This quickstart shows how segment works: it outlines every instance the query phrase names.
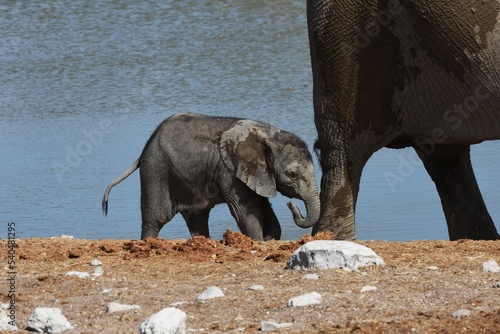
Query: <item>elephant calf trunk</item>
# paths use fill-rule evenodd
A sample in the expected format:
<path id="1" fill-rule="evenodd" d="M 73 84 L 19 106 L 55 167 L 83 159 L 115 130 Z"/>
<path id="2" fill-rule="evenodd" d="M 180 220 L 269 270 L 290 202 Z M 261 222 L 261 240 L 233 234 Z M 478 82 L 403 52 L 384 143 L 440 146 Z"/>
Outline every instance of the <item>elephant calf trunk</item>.
<path id="1" fill-rule="evenodd" d="M 320 211 L 320 201 L 318 196 L 317 196 L 311 200 L 305 200 L 304 202 L 306 207 L 307 215 L 304 219 L 299 209 L 295 203 L 291 202 L 287 203 L 288 207 L 292 213 L 296 225 L 302 228 L 307 228 L 311 227 L 316 224 L 319 219 Z"/>

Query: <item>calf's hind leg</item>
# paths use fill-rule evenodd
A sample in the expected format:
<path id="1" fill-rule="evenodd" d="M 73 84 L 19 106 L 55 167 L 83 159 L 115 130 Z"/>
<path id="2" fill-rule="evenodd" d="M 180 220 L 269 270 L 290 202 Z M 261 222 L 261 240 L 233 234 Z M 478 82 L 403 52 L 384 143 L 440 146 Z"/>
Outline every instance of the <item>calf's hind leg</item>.
<path id="1" fill-rule="evenodd" d="M 211 208 L 210 209 L 191 211 L 185 211 L 181 213 L 187 225 L 190 232 L 191 237 L 199 236 L 203 236 L 209 239 L 209 227 L 208 225 L 209 215 Z"/>
<path id="2" fill-rule="evenodd" d="M 172 219 L 174 215 L 172 211 L 172 204 L 168 194 L 169 194 L 167 183 L 163 181 L 161 177 L 155 178 L 144 177 L 144 175 L 149 175 L 143 170 L 146 168 L 141 168 L 141 203 L 142 225 L 141 239 L 145 239 L 149 237 L 157 238 L 162 227 Z"/>

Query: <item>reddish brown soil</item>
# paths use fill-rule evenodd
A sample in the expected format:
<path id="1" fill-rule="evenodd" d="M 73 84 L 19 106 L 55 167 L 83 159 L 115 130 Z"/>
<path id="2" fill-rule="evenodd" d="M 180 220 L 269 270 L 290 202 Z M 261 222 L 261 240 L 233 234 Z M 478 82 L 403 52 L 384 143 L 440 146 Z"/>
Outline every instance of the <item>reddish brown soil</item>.
<path id="1" fill-rule="evenodd" d="M 186 312 L 188 333 L 257 332 L 263 320 L 293 323 L 291 327 L 277 331 L 296 333 L 500 333 L 500 273 L 483 273 L 482 263 L 492 258 L 500 263 L 500 242 L 463 240 L 455 242 L 439 241 L 394 242 L 368 241 L 359 242 L 375 251 L 387 264 L 382 267 L 369 267 L 353 272 L 340 270 L 311 271 L 320 275 L 318 280 L 303 280 L 304 272 L 284 269 L 286 261 L 294 250 L 312 238 L 308 235 L 297 241 L 254 242 L 241 234 L 228 231 L 221 242 L 201 237 L 188 240 L 149 239 L 145 241 L 105 240 L 29 239 L 17 240 L 16 314 L 18 327 L 24 329 L 31 311 L 37 307 L 58 307 L 74 327 L 73 333 L 138 333 L 138 327 L 147 317 L 176 302 L 184 302 L 176 307 Z M 286 305 L 290 298 L 315 291 L 323 295 L 320 305 L 292 308 Z M 101 260 L 104 276 L 83 279 L 64 275 L 69 271 L 84 271 L 92 273 L 94 269 L 89 264 L 92 259 Z M 204 290 L 213 285 L 221 287 L 226 297 L 203 301 L 194 300 Z M 111 302 L 141 305 L 140 310 L 106 314 L 106 305 Z M 471 316 L 456 319 L 450 315 L 459 308 L 471 310 Z M 376 291 L 361 293 L 361 288 L 367 285 L 378 287 Z M 263 291 L 248 291 L 248 287 L 259 284 L 265 286 Z M 1 302 L 8 302 L 7 291 L 1 291 Z M 6 263 L 8 254 L 6 250 L 0 258 Z M 7 250 L 7 241 L 1 240 L 1 248 Z M 325 234 L 318 238 L 331 239 L 331 235 Z M 8 270 L 5 266 L 4 277 Z"/>

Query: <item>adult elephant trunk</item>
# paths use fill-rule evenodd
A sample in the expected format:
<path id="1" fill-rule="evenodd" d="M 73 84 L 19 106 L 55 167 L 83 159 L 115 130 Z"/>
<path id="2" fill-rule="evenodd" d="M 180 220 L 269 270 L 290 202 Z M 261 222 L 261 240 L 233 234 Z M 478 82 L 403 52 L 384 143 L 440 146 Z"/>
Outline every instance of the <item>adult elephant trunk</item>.
<path id="1" fill-rule="evenodd" d="M 320 200 L 317 191 L 313 191 L 312 194 L 304 198 L 304 202 L 306 209 L 307 214 L 305 219 L 301 214 L 299 209 L 295 203 L 291 202 L 287 203 L 289 208 L 292 213 L 296 225 L 302 228 L 307 228 L 311 227 L 316 224 L 319 219 L 320 213 Z"/>

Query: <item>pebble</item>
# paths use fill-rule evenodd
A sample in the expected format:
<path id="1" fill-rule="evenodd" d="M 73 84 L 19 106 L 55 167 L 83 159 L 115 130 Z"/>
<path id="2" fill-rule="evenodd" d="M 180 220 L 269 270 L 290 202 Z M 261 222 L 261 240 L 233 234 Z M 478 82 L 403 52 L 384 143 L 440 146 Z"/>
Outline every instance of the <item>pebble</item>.
<path id="1" fill-rule="evenodd" d="M 111 313 L 127 311 L 134 310 L 140 310 L 141 308 L 140 306 L 136 304 L 132 305 L 120 304 L 121 303 L 112 302 L 107 304 L 107 313 Z"/>
<path id="2" fill-rule="evenodd" d="M 302 279 L 313 280 L 317 280 L 319 279 L 319 275 L 315 274 L 308 274 L 304 275 Z"/>
<path id="3" fill-rule="evenodd" d="M 248 290 L 255 291 L 264 290 L 264 287 L 261 285 L 252 285 L 254 286 L 250 286 L 250 287 L 246 289 Z"/>
<path id="4" fill-rule="evenodd" d="M 483 263 L 483 271 L 486 272 L 490 272 L 499 273 L 500 271 L 500 267 L 496 261 L 492 259 L 489 260 Z"/>
<path id="5" fill-rule="evenodd" d="M 94 269 L 94 273 L 91 275 L 95 277 L 102 276 L 104 274 L 104 270 L 99 266 Z"/>
<path id="6" fill-rule="evenodd" d="M 368 286 L 363 286 L 360 291 L 362 293 L 370 292 L 372 291 L 376 291 L 378 288 L 374 286 L 370 286 L 366 285 Z"/>
<path id="7" fill-rule="evenodd" d="M 296 307 L 312 305 L 321 303 L 321 296 L 320 294 L 316 292 L 312 292 L 312 293 L 305 294 L 291 299 L 288 301 L 288 306 L 292 307 Z"/>
<path id="8" fill-rule="evenodd" d="M 430 266 L 426 268 L 429 270 L 435 271 L 440 269 L 436 266 Z"/>
<path id="9" fill-rule="evenodd" d="M 93 259 L 90 263 L 91 266 L 101 266 L 102 264 L 102 262 L 96 259 Z"/>
<path id="10" fill-rule="evenodd" d="M 383 265 L 384 261 L 372 250 L 365 246 L 349 241 L 316 240 L 305 244 L 295 251 L 287 262 L 286 269 L 325 269 L 346 268 L 350 270 L 356 270 L 360 267 L 371 265 Z"/>
<path id="11" fill-rule="evenodd" d="M 37 307 L 31 314 L 28 321 L 28 326 L 27 326 L 29 330 L 41 333 L 61 333 L 67 330 L 73 329 L 73 327 L 68 321 L 62 313 L 60 309 L 55 308 Z"/>
<path id="12" fill-rule="evenodd" d="M 81 278 L 89 278 L 90 276 L 91 275 L 87 272 L 70 271 L 66 273 L 65 276 L 75 276 Z"/>
<path id="13" fill-rule="evenodd" d="M 270 331 L 279 329 L 284 328 L 290 327 L 294 324 L 292 323 L 278 323 L 274 321 L 262 321 L 260 330 L 263 331 Z"/>
<path id="14" fill-rule="evenodd" d="M 471 314 L 471 311 L 466 309 L 461 309 L 452 313 L 452 316 L 458 319 L 461 319 L 461 317 L 468 316 L 472 315 Z"/>
<path id="15" fill-rule="evenodd" d="M 54 236 L 49 238 L 52 239 L 59 239 L 57 238 L 66 239 L 74 239 L 74 236 L 66 235 L 62 235 L 58 236 Z"/>
<path id="16" fill-rule="evenodd" d="M 151 316 L 141 324 L 139 328 L 141 334 L 186 334 L 186 323 L 187 317 L 186 313 L 176 308 L 168 307 L 156 313 Z"/>
<path id="17" fill-rule="evenodd" d="M 220 297 L 224 297 L 224 295 L 223 291 L 219 288 L 215 286 L 211 286 L 200 294 L 197 298 L 196 296 L 196 300 L 204 300 L 216 298 Z"/>

